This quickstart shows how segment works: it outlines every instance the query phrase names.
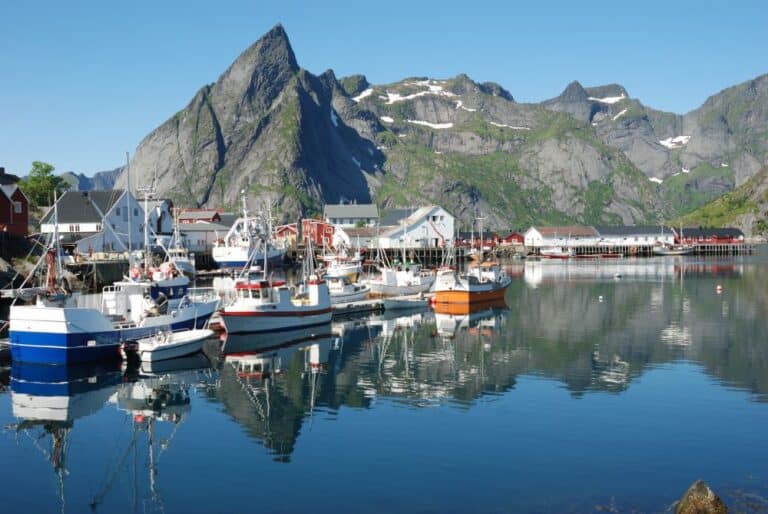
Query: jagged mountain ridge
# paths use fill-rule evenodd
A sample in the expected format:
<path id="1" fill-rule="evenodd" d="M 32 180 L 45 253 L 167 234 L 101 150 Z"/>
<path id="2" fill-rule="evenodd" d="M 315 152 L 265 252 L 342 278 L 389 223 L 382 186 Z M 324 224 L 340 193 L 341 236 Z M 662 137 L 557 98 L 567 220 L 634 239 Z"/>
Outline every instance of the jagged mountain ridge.
<path id="1" fill-rule="evenodd" d="M 717 130 L 697 130 L 697 120 L 716 118 L 724 103 L 714 100 L 684 116 L 647 109 L 618 85 L 585 88 L 574 81 L 559 97 L 537 104 L 516 103 L 511 93 L 494 83 L 478 84 L 465 75 L 439 81 L 421 77 L 386 85 L 371 85 L 362 74 L 338 79 L 329 70 L 318 77 L 300 68 L 283 28 L 278 25 L 239 56 L 214 84 L 203 87 L 184 108 L 142 140 L 130 164 L 134 185 L 158 177 L 158 190 L 179 202 L 197 205 L 235 205 L 241 189 L 275 205 L 282 220 L 317 212 L 323 203 L 350 200 L 364 202 L 373 200 L 385 207 L 430 202 L 440 203 L 466 222 L 482 212 L 495 227 L 523 226 L 533 222 L 637 223 L 661 219 L 734 187 L 735 177 L 750 176 L 751 165 L 765 158 L 765 151 L 742 152 L 743 142 L 725 144 L 728 154 L 704 152 L 693 141 Z M 749 134 L 741 138 L 760 150 L 765 143 Z M 689 129 L 693 135 L 682 144 L 678 138 Z M 689 173 L 682 174 L 682 165 L 693 166 Z M 761 87 L 752 87 L 755 96 L 763 94 Z"/>

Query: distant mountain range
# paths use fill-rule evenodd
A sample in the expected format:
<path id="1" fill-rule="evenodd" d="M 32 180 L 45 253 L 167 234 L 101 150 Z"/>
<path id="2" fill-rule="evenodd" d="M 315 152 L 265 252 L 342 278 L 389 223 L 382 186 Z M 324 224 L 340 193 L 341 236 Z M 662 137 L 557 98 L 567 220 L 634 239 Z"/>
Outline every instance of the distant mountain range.
<path id="1" fill-rule="evenodd" d="M 558 97 L 538 103 L 519 103 L 497 83 L 477 83 L 465 75 L 443 80 L 417 77 L 386 85 L 371 85 L 363 75 L 337 78 L 331 70 L 317 76 L 299 67 L 285 31 L 279 24 L 243 52 L 214 83 L 202 87 L 187 105 L 142 140 L 130 163 L 133 184 L 147 183 L 157 176 L 158 191 L 183 205 L 236 206 L 240 192 L 246 189 L 252 202 L 269 202 L 282 220 L 320 212 L 323 204 L 343 201 L 374 202 L 385 208 L 435 202 L 450 210 L 465 224 L 481 214 L 489 218 L 485 225 L 497 228 L 525 227 L 533 223 L 649 223 L 684 215 L 749 181 L 768 161 L 768 74 L 730 88 L 710 97 L 701 107 L 681 116 L 645 106 L 617 84 L 589 88 L 572 81 Z M 124 188 L 127 178 L 119 170 L 115 184 Z M 743 226 L 748 233 L 758 225 Z"/>

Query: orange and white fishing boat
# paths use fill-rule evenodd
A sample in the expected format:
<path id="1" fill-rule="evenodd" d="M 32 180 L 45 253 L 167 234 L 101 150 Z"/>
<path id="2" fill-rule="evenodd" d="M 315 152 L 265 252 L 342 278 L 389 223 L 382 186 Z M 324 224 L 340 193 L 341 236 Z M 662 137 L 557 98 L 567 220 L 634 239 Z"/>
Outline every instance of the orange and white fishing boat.
<path id="1" fill-rule="evenodd" d="M 451 267 L 445 267 L 438 270 L 435 282 L 433 304 L 470 304 L 503 299 L 506 289 L 511 284 L 511 279 L 497 262 L 490 261 L 470 266 L 464 274 Z"/>

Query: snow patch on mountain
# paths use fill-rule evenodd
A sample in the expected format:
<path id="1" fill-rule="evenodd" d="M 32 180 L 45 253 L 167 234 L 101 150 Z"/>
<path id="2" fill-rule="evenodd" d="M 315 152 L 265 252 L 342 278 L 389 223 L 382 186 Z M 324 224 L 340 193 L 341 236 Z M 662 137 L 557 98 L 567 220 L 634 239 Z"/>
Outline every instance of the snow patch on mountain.
<path id="1" fill-rule="evenodd" d="M 453 122 L 443 123 L 433 123 L 425 121 L 419 120 L 412 120 L 408 119 L 407 122 L 413 124 L 425 126 L 435 129 L 442 129 L 453 128 Z"/>
<path id="2" fill-rule="evenodd" d="M 656 177 L 650 177 L 649 179 L 650 181 L 658 184 L 662 184 L 663 181 L 664 180 Z"/>
<path id="3" fill-rule="evenodd" d="M 460 99 L 456 104 L 456 109 L 462 109 L 469 112 L 475 112 L 478 110 L 474 108 L 469 108 L 463 105 L 463 103 Z"/>
<path id="4" fill-rule="evenodd" d="M 627 109 L 623 109 L 623 110 L 614 116 L 613 115 L 612 121 L 615 121 L 623 115 L 629 110 Z"/>
<path id="5" fill-rule="evenodd" d="M 389 123 L 393 123 L 394 121 L 395 120 L 391 117 L 387 116 L 381 116 L 380 119 L 384 122 Z"/>
<path id="6" fill-rule="evenodd" d="M 373 93 L 373 88 L 367 88 L 358 95 L 352 98 L 353 101 L 358 102 L 365 98 L 369 96 Z"/>
<path id="7" fill-rule="evenodd" d="M 680 136 L 672 137 L 659 141 L 660 144 L 670 149 L 675 149 L 680 148 L 689 142 L 691 136 L 680 135 Z"/>
<path id="8" fill-rule="evenodd" d="M 334 110 L 332 108 L 330 111 L 330 118 L 332 122 L 335 127 L 338 127 L 338 118 Z"/>
<path id="9" fill-rule="evenodd" d="M 491 121 L 490 124 L 501 128 L 509 128 L 515 130 L 531 130 L 530 127 L 520 126 L 513 126 L 505 124 L 495 122 Z"/>
<path id="10" fill-rule="evenodd" d="M 607 104 L 614 104 L 626 98 L 626 96 L 623 92 L 620 96 L 610 97 L 599 98 L 593 97 L 588 97 L 588 100 L 595 101 Z"/>

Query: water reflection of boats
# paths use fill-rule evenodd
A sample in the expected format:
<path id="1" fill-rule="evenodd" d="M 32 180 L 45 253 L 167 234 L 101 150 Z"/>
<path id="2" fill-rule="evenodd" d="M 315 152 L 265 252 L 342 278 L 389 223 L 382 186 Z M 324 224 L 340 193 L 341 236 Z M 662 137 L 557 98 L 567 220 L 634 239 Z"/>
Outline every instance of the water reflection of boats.
<path id="1" fill-rule="evenodd" d="M 272 333 L 240 334 L 227 334 L 226 338 L 222 347 L 222 352 L 226 355 L 243 352 L 264 351 L 268 349 L 297 344 L 309 340 L 328 337 L 332 334 L 331 323 L 310 327 L 302 327 L 291 330 L 286 330 Z"/>
<path id="2" fill-rule="evenodd" d="M 123 378 L 117 364 L 94 366 L 73 366 L 69 367 L 14 363 L 11 369 L 11 392 L 13 416 L 19 421 L 7 427 L 27 435 L 34 446 L 40 450 L 50 462 L 58 480 L 59 496 L 63 507 L 65 498 L 64 479 L 68 474 L 66 456 L 69 436 L 74 427 L 75 420 L 89 416 L 101 409 Z M 49 448 L 45 448 L 42 441 L 50 436 Z"/>
<path id="3" fill-rule="evenodd" d="M 442 339 L 453 339 L 460 331 L 475 332 L 485 335 L 498 331 L 510 309 L 503 300 L 494 302 L 474 305 L 469 309 L 456 309 L 449 306 L 435 306 L 435 321 L 437 333 Z"/>
<path id="4" fill-rule="evenodd" d="M 137 380 L 123 384 L 110 400 L 120 409 L 130 416 L 132 423 L 131 438 L 117 464 L 106 477 L 91 501 L 91 507 L 94 511 L 97 506 L 103 502 L 119 474 L 126 466 L 126 461 L 131 449 L 138 448 L 142 434 L 146 434 L 147 448 L 147 461 L 140 467 L 137 461 L 133 463 L 134 496 L 138 490 L 136 469 L 145 468 L 149 473 L 149 503 L 143 502 L 145 511 L 164 511 L 163 505 L 158 486 L 158 465 L 160 457 L 169 447 L 180 425 L 188 416 L 191 410 L 189 389 L 200 380 L 199 370 L 190 369 L 185 371 L 144 376 L 140 376 Z M 168 432 L 161 438 L 158 433 L 164 429 Z M 139 460 L 138 452 L 133 451 L 134 459 Z"/>
<path id="5" fill-rule="evenodd" d="M 619 355 L 614 354 L 611 358 L 607 359 L 602 358 L 598 349 L 594 349 L 591 361 L 593 379 L 601 388 L 611 390 L 625 390 L 628 384 L 630 367 L 629 363 L 621 359 Z"/>
<path id="6" fill-rule="evenodd" d="M 311 418 L 318 396 L 324 388 L 320 378 L 326 374 L 334 336 L 328 335 L 322 337 L 307 339 L 290 345 L 224 354 L 224 364 L 221 369 L 219 386 L 215 393 L 223 404 L 227 412 L 246 428 L 247 432 L 275 454 L 276 460 L 287 461 L 292 452 L 302 424 L 307 412 Z"/>

